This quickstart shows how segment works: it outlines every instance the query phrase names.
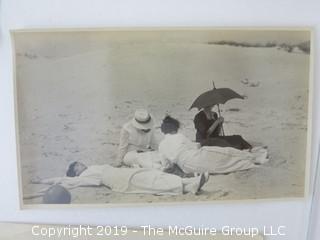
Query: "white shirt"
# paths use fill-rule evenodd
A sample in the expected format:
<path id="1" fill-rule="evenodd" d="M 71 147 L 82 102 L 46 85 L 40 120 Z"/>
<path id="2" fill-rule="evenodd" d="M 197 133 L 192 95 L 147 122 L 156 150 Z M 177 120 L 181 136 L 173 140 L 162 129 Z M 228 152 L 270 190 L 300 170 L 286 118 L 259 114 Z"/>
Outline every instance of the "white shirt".
<path id="1" fill-rule="evenodd" d="M 182 134 L 179 133 L 175 134 L 166 134 L 164 138 L 159 145 L 159 152 L 167 159 L 171 162 L 176 163 L 180 160 L 182 155 L 191 150 L 195 150 L 199 148 L 198 144 L 193 142 L 190 140 L 185 136 Z"/>
<path id="2" fill-rule="evenodd" d="M 137 168 L 139 169 L 129 168 L 115 168 L 107 164 L 103 165 L 94 165 L 90 166 L 85 170 L 78 176 L 72 177 L 61 177 L 55 178 L 45 179 L 40 183 L 49 184 L 60 184 L 64 187 L 68 189 L 75 188 L 81 186 L 97 186 L 104 185 L 117 192 L 125 192 L 128 188 L 132 177 L 139 172 L 148 171 L 147 169 Z"/>
<path id="3" fill-rule="evenodd" d="M 118 155 L 117 157 L 118 161 L 122 161 L 126 153 L 130 151 L 137 151 L 135 150 L 147 151 L 151 149 L 157 149 L 158 143 L 159 142 L 156 138 L 155 136 L 154 129 L 152 129 L 148 132 L 144 132 L 138 129 L 133 126 L 131 121 L 123 125 L 120 134 L 120 138 L 118 150 Z"/>

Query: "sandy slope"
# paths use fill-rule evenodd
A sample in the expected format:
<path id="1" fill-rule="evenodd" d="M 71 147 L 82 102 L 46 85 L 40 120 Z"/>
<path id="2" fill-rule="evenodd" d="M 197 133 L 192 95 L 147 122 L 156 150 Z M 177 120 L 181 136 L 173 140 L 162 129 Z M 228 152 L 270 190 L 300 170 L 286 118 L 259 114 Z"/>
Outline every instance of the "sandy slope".
<path id="1" fill-rule="evenodd" d="M 29 181 L 33 176 L 50 177 L 63 175 L 68 163 L 75 160 L 83 161 L 87 164 L 100 164 L 112 162 L 117 145 L 121 125 L 130 119 L 136 107 L 147 107 L 157 119 L 157 128 L 164 113 L 170 113 L 183 123 L 183 132 L 193 139 L 195 135 L 192 119 L 197 110 L 187 111 L 195 96 L 212 87 L 212 79 L 218 87 L 230 87 L 248 98 L 244 100 L 233 100 L 222 106 L 226 133 L 242 135 L 251 142 L 268 146 L 271 160 L 268 164 L 257 169 L 225 175 L 211 176 L 210 182 L 204 187 L 204 192 L 199 196 L 186 195 L 177 197 L 163 197 L 139 195 L 125 195 L 112 193 L 106 188 L 83 188 L 72 190 L 74 203 L 143 202 L 182 200 L 201 200 L 291 197 L 302 196 L 304 191 L 305 152 L 306 144 L 309 55 L 285 52 L 276 49 L 242 48 L 201 44 L 170 44 L 160 43 L 140 44 L 136 43 L 114 45 L 95 51 L 81 53 L 63 58 L 52 56 L 41 56 L 27 57 L 21 52 L 17 58 L 22 164 L 23 189 L 27 194 L 44 186 L 29 185 Z M 31 202 L 39 202 L 38 198 Z"/>

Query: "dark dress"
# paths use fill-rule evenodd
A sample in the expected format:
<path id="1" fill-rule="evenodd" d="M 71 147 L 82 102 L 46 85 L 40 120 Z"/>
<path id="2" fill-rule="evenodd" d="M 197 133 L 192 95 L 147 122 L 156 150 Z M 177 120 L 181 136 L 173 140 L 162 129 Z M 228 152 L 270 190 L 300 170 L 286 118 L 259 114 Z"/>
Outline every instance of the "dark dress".
<path id="1" fill-rule="evenodd" d="M 196 141 L 199 142 L 200 142 L 207 138 L 207 132 L 210 127 L 218 118 L 217 112 L 216 114 L 214 111 L 214 115 L 213 119 L 208 119 L 204 111 L 200 111 L 195 117 L 194 120 L 194 124 L 197 131 L 196 134 Z M 218 137 L 220 132 L 221 127 L 219 125 L 212 133 L 209 137 Z"/>
<path id="2" fill-rule="evenodd" d="M 208 130 L 212 124 L 216 121 L 218 117 L 217 113 L 214 112 L 214 118 L 212 119 L 207 119 L 207 117 L 204 111 L 200 111 L 195 117 L 194 120 L 194 124 L 197 131 L 196 134 L 196 142 L 198 142 L 203 146 L 210 146 L 229 147 L 233 147 L 241 150 L 245 149 L 249 149 L 253 147 L 239 135 L 224 136 L 220 136 L 219 134 L 221 130 L 221 125 L 217 125 L 219 126 L 211 133 L 209 137 L 206 136 Z"/>

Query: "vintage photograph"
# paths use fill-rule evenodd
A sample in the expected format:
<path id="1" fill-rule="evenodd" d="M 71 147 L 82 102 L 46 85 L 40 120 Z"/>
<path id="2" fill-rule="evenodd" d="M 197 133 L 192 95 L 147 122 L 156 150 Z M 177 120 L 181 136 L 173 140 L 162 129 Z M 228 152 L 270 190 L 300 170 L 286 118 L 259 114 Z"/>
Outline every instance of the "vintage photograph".
<path id="1" fill-rule="evenodd" d="M 21 202 L 23 206 L 45 204 L 132 204 L 169 203 L 290 198 L 304 198 L 308 168 L 308 144 L 309 134 L 311 80 L 312 38 L 311 29 L 226 29 L 216 28 L 164 29 L 80 29 L 13 31 L 12 35 L 15 61 L 15 83 L 17 139 Z"/>

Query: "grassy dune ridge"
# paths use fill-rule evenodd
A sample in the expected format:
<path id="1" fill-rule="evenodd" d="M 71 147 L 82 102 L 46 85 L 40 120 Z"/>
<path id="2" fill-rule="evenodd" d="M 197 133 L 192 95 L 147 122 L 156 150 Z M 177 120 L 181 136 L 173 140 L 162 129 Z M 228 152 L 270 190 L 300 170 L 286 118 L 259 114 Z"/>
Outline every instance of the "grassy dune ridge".
<path id="1" fill-rule="evenodd" d="M 297 49 L 303 52 L 303 53 L 310 54 L 310 41 L 309 41 L 302 42 L 298 44 L 278 43 L 274 42 L 276 41 L 264 43 L 254 43 L 242 42 L 232 41 L 220 40 L 222 41 L 208 42 L 208 44 L 223 45 L 233 46 L 240 47 L 246 47 L 265 48 L 271 48 L 276 47 L 279 49 L 283 49 L 288 52 L 292 52 L 295 49 Z"/>

